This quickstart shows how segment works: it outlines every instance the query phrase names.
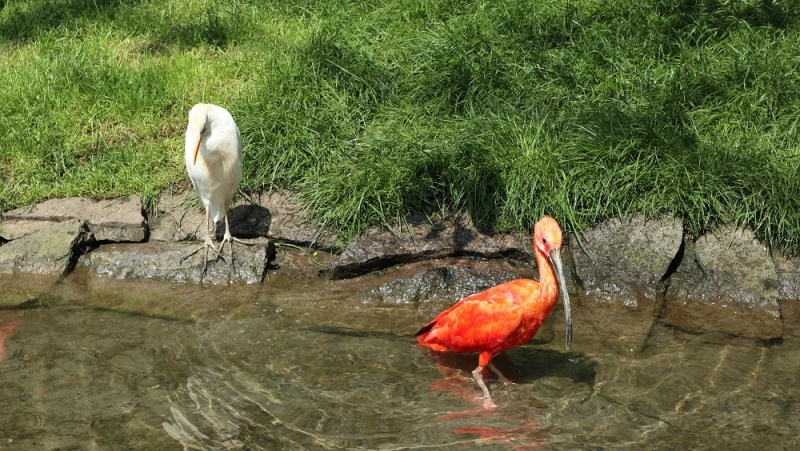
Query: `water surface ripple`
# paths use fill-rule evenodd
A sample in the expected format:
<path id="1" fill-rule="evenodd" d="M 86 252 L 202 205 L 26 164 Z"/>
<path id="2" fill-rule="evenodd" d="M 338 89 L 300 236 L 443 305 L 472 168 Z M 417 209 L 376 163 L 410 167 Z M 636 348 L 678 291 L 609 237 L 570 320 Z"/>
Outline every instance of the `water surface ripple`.
<path id="1" fill-rule="evenodd" d="M 640 353 L 623 353 L 601 338 L 577 329 L 571 351 L 565 351 L 561 340 L 541 340 L 500 355 L 494 363 L 515 383 L 507 386 L 492 378 L 489 385 L 499 409 L 480 409 L 480 392 L 469 373 L 476 365 L 476 355 L 433 355 L 414 345 L 413 332 L 428 320 L 430 305 L 364 303 L 329 285 L 247 291 L 185 288 L 157 290 L 160 303 L 186 315 L 148 315 L 115 298 L 108 309 L 108 294 L 63 295 L 0 312 L 0 411 L 0 447 L 4 449 L 182 449 L 203 450 L 264 449 L 463 449 L 466 444 L 480 444 L 485 449 L 565 449 L 588 448 L 641 449 L 800 449 L 796 431 L 800 426 L 800 352 L 794 339 L 773 343 L 716 335 L 691 335 L 656 324 Z"/>

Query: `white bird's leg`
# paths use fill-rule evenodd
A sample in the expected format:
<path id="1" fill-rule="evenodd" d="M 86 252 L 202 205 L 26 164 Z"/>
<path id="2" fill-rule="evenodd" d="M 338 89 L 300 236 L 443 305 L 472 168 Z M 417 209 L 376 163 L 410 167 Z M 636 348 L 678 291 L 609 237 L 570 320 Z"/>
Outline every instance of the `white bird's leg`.
<path id="1" fill-rule="evenodd" d="M 482 372 L 485 367 L 479 366 L 472 372 L 475 379 L 483 391 L 483 396 L 484 400 L 483 403 L 483 407 L 489 409 L 498 407 L 494 403 L 492 399 L 488 389 L 483 380 Z"/>
<path id="2" fill-rule="evenodd" d="M 213 248 L 216 250 L 213 245 L 211 238 L 210 221 L 209 211 L 206 207 L 206 227 L 207 231 L 206 238 L 204 244 L 204 261 L 203 276 L 207 273 L 209 247 Z"/>
<path id="3" fill-rule="evenodd" d="M 233 257 L 232 244 L 233 238 L 230 232 L 229 226 L 228 214 L 226 210 L 224 217 L 225 221 L 225 232 L 221 243 L 219 249 L 217 249 L 218 254 L 224 251 L 224 246 L 226 242 L 229 244 L 230 258 L 229 266 L 233 264 Z"/>
<path id="4" fill-rule="evenodd" d="M 208 209 L 206 207 L 206 226 L 207 232 L 204 244 L 195 250 L 185 256 L 180 260 L 180 264 L 181 264 L 190 257 L 196 254 L 199 250 L 204 250 L 204 261 L 203 276 L 205 276 L 207 272 L 208 260 L 208 252 L 209 248 L 213 249 L 218 256 L 219 257 L 224 259 L 219 253 L 213 243 L 211 239 L 210 222 L 210 218 Z"/>
<path id="5" fill-rule="evenodd" d="M 488 364 L 489 369 L 493 371 L 494 373 L 498 375 L 499 380 L 505 384 L 505 385 L 512 384 L 513 384 L 513 382 L 505 377 L 492 363 Z"/>
<path id="6" fill-rule="evenodd" d="M 206 209 L 206 220 L 207 232 L 206 239 L 204 244 L 206 256 L 206 267 L 208 262 L 208 248 L 212 249 L 216 253 L 218 258 L 225 260 L 224 258 L 214 245 L 211 237 L 210 216 L 209 211 L 210 210 Z M 216 230 L 216 224 L 215 226 L 215 232 Z M 226 228 L 227 230 L 227 223 Z M 224 239 L 223 244 L 224 246 Z"/>
<path id="7" fill-rule="evenodd" d="M 230 257 L 231 263 L 229 264 L 233 264 L 233 259 L 232 242 L 235 242 L 250 246 L 253 244 L 241 240 L 231 235 L 229 227 L 229 222 L 227 210 L 224 217 L 225 219 L 225 233 L 222 242 L 218 250 L 217 251 L 219 255 L 224 249 L 224 245 L 226 241 L 229 245 Z"/>

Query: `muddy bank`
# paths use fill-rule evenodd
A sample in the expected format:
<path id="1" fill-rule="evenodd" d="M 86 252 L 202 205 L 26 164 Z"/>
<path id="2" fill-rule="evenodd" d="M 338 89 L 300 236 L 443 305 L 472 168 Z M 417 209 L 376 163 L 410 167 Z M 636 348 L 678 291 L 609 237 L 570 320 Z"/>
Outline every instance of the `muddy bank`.
<path id="1" fill-rule="evenodd" d="M 232 260 L 227 247 L 221 252 L 225 259 L 213 259 L 204 275 L 202 251 L 182 262 L 182 258 L 198 248 L 205 235 L 204 215 L 193 193 L 164 193 L 156 211 L 147 215 L 138 196 L 96 202 L 83 199 L 62 199 L 5 212 L 0 223 L 0 274 L 6 274 L 0 307 L 20 305 L 69 279 L 71 286 L 100 287 L 109 297 L 117 289 L 133 291 L 152 286 L 210 287 L 247 286 L 272 289 L 304 283 L 320 284 L 324 298 L 331 289 L 347 292 L 349 297 L 363 303 L 412 304 L 432 314 L 464 296 L 516 277 L 538 277 L 530 255 L 530 235 L 487 235 L 466 223 L 414 218 L 397 231 L 375 228 L 350 242 L 342 251 L 339 237 L 320 230 L 304 216 L 302 207 L 286 193 L 256 195 L 237 202 L 231 210 L 231 232 L 250 245 L 234 243 Z M 570 239 L 564 249 L 569 289 L 576 304 L 576 321 L 593 334 L 606 336 L 621 349 L 635 352 L 642 347 L 656 321 L 691 332 L 713 332 L 770 340 L 796 335 L 800 318 L 800 269 L 796 260 L 773 255 L 747 231 L 725 226 L 692 242 L 684 239 L 682 222 L 668 217 L 648 221 L 637 217 L 609 221 Z M 190 319 L 190 314 L 148 302 L 138 305 L 126 295 L 125 310 Z M 558 339 L 559 329 L 544 328 L 537 337 L 548 340 Z"/>

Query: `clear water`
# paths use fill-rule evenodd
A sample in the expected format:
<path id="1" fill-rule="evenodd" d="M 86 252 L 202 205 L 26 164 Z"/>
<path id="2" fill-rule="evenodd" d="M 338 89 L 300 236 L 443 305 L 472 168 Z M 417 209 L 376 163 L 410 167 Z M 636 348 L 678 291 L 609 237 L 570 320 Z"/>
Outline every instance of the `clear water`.
<path id="1" fill-rule="evenodd" d="M 580 326 L 582 312 L 575 307 L 575 341 L 567 352 L 561 339 L 539 340 L 500 356 L 494 362 L 515 384 L 506 386 L 493 379 L 489 385 L 499 409 L 481 409 L 478 389 L 469 373 L 478 363 L 475 355 L 447 355 L 435 359 L 414 344 L 413 333 L 444 305 L 369 304 L 349 296 L 377 280 L 300 284 L 274 280 L 260 288 L 195 288 L 144 282 L 94 282 L 78 279 L 54 285 L 2 292 L 31 299 L 20 308 L 0 311 L 0 348 L 4 348 L 0 371 L 0 449 L 461 449 L 473 443 L 488 449 L 800 449 L 796 431 L 800 425 L 800 350 L 791 338 L 777 344 L 713 335 L 692 335 L 656 325 L 639 352 L 625 352 L 612 340 Z M 551 329 L 563 328 L 559 318 L 552 318 Z"/>

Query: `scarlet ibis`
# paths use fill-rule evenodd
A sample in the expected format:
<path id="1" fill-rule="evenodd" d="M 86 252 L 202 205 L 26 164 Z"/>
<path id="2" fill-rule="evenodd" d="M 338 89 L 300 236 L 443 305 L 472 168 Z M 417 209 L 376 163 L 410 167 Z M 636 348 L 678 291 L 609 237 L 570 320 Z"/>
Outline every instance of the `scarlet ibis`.
<path id="1" fill-rule="evenodd" d="M 231 264 L 233 258 L 232 241 L 242 242 L 232 237 L 229 227 L 228 208 L 242 177 L 242 150 L 240 132 L 231 114 L 224 108 L 209 104 L 197 104 L 189 111 L 189 121 L 186 133 L 185 157 L 188 174 L 194 188 L 204 205 L 206 217 L 206 237 L 204 245 L 181 259 L 181 262 L 201 249 L 205 250 L 204 275 L 207 269 L 209 248 L 213 249 L 219 258 L 226 242 L 229 243 Z M 225 233 L 218 249 L 214 247 L 211 237 L 210 218 L 216 224 L 224 215 Z"/>
<path id="2" fill-rule="evenodd" d="M 534 230 L 533 247 L 539 272 L 539 282 L 527 279 L 517 279 L 493 287 L 483 292 L 466 297 L 441 314 L 417 332 L 418 346 L 427 347 L 435 351 L 479 352 L 479 366 L 471 373 L 483 391 L 484 408 L 496 408 L 481 373 L 488 366 L 505 383 L 509 382 L 491 363 L 492 358 L 502 351 L 523 345 L 532 339 L 541 325 L 555 306 L 560 292 L 563 299 L 566 319 L 566 344 L 568 349 L 572 339 L 572 327 L 569 298 L 563 273 L 560 252 L 562 244 L 562 233 L 557 221 L 547 215 L 536 223 Z"/>

